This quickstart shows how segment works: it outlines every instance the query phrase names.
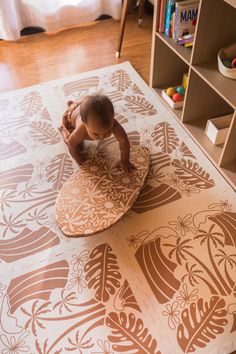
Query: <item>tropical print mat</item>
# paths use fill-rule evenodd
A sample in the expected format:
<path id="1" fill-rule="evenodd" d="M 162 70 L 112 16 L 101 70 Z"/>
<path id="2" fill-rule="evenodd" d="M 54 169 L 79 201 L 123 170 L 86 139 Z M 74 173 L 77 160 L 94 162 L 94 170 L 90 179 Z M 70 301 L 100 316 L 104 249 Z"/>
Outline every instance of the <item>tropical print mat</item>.
<path id="1" fill-rule="evenodd" d="M 0 208 L 0 352 L 4 354 L 57 354 L 61 353 L 102 354 L 130 353 L 135 354 L 176 354 L 187 353 L 228 354 L 236 350 L 236 206 L 235 193 L 162 103 L 152 90 L 145 84 L 129 63 L 125 63 L 45 83 L 0 95 Z M 145 186 L 133 207 L 117 224 L 97 235 L 80 238 L 68 238 L 63 235 L 55 222 L 55 202 L 60 189 L 77 168 L 70 156 L 57 129 L 66 106 L 66 101 L 97 91 L 107 94 L 114 103 L 117 119 L 126 130 L 133 145 L 148 147 L 151 153 L 151 169 Z M 89 142 L 86 147 L 90 154 L 96 154 L 97 142 Z"/>

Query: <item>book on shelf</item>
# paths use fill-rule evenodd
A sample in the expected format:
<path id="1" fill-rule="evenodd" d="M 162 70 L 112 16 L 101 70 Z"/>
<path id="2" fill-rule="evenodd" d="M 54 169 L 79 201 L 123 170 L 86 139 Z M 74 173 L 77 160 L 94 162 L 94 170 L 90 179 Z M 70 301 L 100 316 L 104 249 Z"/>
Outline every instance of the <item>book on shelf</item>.
<path id="1" fill-rule="evenodd" d="M 185 35 L 181 37 L 178 37 L 177 39 L 177 43 L 180 45 L 185 45 L 189 43 L 193 43 L 194 35 L 195 34 L 187 34 L 189 35 Z"/>
<path id="2" fill-rule="evenodd" d="M 176 2 L 175 9 L 175 18 L 174 25 L 175 25 L 173 38 L 179 42 L 178 39 L 184 36 L 194 34 L 197 20 L 198 10 L 199 4 L 199 0 L 185 0 L 180 2 Z"/>
<path id="3" fill-rule="evenodd" d="M 176 3 L 183 1 L 184 0 L 166 0 L 166 8 L 164 22 L 164 33 L 169 37 L 173 37 L 174 33 L 175 21 L 175 9 Z"/>
<path id="4" fill-rule="evenodd" d="M 192 47 L 193 45 L 193 40 L 192 42 L 188 42 L 183 45 L 187 48 L 188 47 Z"/>
<path id="5" fill-rule="evenodd" d="M 167 0 L 161 0 L 160 10 L 159 25 L 159 31 L 160 33 L 164 33 L 165 31 L 165 24 L 166 10 Z"/>
<path id="6" fill-rule="evenodd" d="M 170 23 L 169 28 L 169 37 L 174 38 L 174 34 L 175 22 L 175 5 L 174 5 L 172 14 L 171 15 Z"/>
<path id="7" fill-rule="evenodd" d="M 176 0 L 167 0 L 166 12 L 165 21 L 165 35 L 170 36 L 170 29 L 172 14 L 174 13 L 175 5 Z"/>

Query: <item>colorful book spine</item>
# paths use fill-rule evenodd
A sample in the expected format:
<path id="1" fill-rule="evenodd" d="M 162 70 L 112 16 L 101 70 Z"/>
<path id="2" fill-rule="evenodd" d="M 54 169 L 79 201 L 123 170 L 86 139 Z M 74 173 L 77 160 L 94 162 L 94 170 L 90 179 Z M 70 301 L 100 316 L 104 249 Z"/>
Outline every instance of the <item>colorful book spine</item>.
<path id="1" fill-rule="evenodd" d="M 168 0 L 166 12 L 165 32 L 166 35 L 173 38 L 174 36 L 174 29 L 173 25 L 175 22 L 175 7 L 177 2 L 183 0 Z"/>
<path id="2" fill-rule="evenodd" d="M 168 37 L 169 36 L 170 26 L 171 14 L 172 0 L 167 0 L 166 16 L 165 21 L 165 33 Z"/>
<path id="3" fill-rule="evenodd" d="M 162 32 L 163 18 L 164 2 L 164 0 L 161 0 L 160 9 L 159 23 L 159 27 L 158 31 L 161 33 Z"/>
<path id="4" fill-rule="evenodd" d="M 171 17 L 170 22 L 169 37 L 174 38 L 174 34 L 175 18 L 175 5 L 176 4 L 172 5 Z"/>
<path id="5" fill-rule="evenodd" d="M 160 0 L 162 1 L 161 6 L 162 6 L 161 8 L 160 19 L 160 23 L 159 32 L 164 33 L 165 31 L 165 26 L 166 10 L 166 4 L 167 0 Z"/>
<path id="6" fill-rule="evenodd" d="M 163 0 L 164 2 L 163 10 L 162 19 L 162 27 L 161 29 L 163 34 L 165 31 L 165 25 L 166 11 L 167 0 Z"/>

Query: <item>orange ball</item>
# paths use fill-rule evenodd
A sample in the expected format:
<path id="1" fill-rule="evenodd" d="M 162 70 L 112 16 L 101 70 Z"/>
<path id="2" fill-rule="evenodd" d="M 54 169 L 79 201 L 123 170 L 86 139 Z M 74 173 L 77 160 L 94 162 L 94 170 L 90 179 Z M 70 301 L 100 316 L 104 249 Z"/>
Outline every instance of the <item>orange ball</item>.
<path id="1" fill-rule="evenodd" d="M 170 87 L 166 89 L 166 94 L 170 97 L 172 97 L 175 93 L 176 92 L 175 89 L 176 88 Z"/>

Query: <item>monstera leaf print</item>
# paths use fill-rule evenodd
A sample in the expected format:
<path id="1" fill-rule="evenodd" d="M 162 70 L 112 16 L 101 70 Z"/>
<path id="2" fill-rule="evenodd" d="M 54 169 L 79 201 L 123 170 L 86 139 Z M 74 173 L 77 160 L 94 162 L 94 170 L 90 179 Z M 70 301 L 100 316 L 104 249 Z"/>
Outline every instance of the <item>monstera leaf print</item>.
<path id="1" fill-rule="evenodd" d="M 135 94 L 144 95 L 144 94 L 136 84 L 135 83 L 132 87 L 132 89 Z"/>
<path id="2" fill-rule="evenodd" d="M 30 135 L 35 141 L 40 142 L 47 145 L 52 145 L 56 144 L 60 142 L 60 137 L 59 132 L 54 129 L 50 123 L 40 121 L 38 122 L 34 122 L 30 123 Z"/>
<path id="3" fill-rule="evenodd" d="M 112 348 L 115 351 L 119 353 L 145 354 L 160 354 L 160 352 L 156 350 L 157 344 L 156 340 L 148 333 L 148 329 L 144 327 L 143 320 L 135 318 L 134 314 L 131 313 L 127 316 L 123 311 L 119 315 L 114 312 L 111 312 L 106 319 L 106 323 L 108 327 L 112 329 L 112 335 L 108 336 L 109 341 L 113 343 Z"/>
<path id="4" fill-rule="evenodd" d="M 108 96 L 113 103 L 114 105 L 114 103 L 122 100 L 123 98 L 123 92 L 121 91 L 114 91 L 110 92 L 104 91 L 104 92 L 102 91 L 100 92 Z"/>
<path id="5" fill-rule="evenodd" d="M 217 296 L 213 296 L 209 302 L 204 302 L 202 298 L 197 301 L 197 304 L 193 303 L 191 304 L 189 309 L 184 309 L 181 316 L 182 318 L 182 323 L 178 325 L 177 334 L 177 339 L 180 346 L 184 353 L 188 353 L 196 351 L 197 348 L 203 348 L 211 341 L 217 337 L 215 336 L 224 332 L 224 327 L 229 321 L 225 318 L 228 312 L 224 309 L 225 303 L 224 299 L 221 299 Z"/>
<path id="6" fill-rule="evenodd" d="M 161 170 L 161 169 L 171 165 L 171 156 L 166 153 L 159 152 L 157 153 L 153 153 L 151 157 L 151 164 L 152 168 L 157 166 L 158 167 L 157 170 Z"/>
<path id="7" fill-rule="evenodd" d="M 135 113 L 141 113 L 142 115 L 149 116 L 156 114 L 157 112 L 153 105 L 143 97 L 137 96 L 125 96 L 124 98 L 126 107 L 127 107 Z"/>
<path id="8" fill-rule="evenodd" d="M 44 107 L 41 112 L 41 117 L 44 119 L 48 120 L 52 120 L 46 107 Z"/>
<path id="9" fill-rule="evenodd" d="M 193 162 L 192 160 L 187 160 L 187 161 L 183 159 L 180 160 L 177 159 L 173 160 L 172 164 L 176 169 L 175 173 L 177 174 L 180 179 L 184 181 L 185 184 L 190 185 L 194 185 L 199 188 L 202 189 L 206 189 L 210 188 L 214 186 L 214 182 L 210 177 L 209 173 L 205 172 L 198 164 L 197 162 Z"/>
<path id="10" fill-rule="evenodd" d="M 116 256 L 110 251 L 112 251 L 111 247 L 107 244 L 101 244 L 92 251 L 90 255 L 90 260 L 86 264 L 84 268 L 85 272 L 87 273 L 85 278 L 88 282 L 88 288 L 93 288 L 97 290 L 95 296 L 97 300 L 105 302 L 109 300 L 110 295 L 114 295 L 116 291 L 120 286 L 119 278 L 121 280 L 121 275 L 117 263 Z"/>
<path id="11" fill-rule="evenodd" d="M 121 70 L 117 70 L 119 71 L 114 72 L 112 76 L 110 81 L 112 86 L 116 88 L 119 91 L 124 91 L 129 88 L 132 84 L 132 80 L 131 82 L 129 75 L 125 72 L 127 71 Z"/>
<path id="12" fill-rule="evenodd" d="M 179 147 L 178 149 L 178 153 L 179 153 L 184 157 L 190 157 L 195 159 L 195 157 L 190 150 L 186 145 L 184 142 L 182 142 Z"/>
<path id="13" fill-rule="evenodd" d="M 177 148 L 179 144 L 179 140 L 176 134 L 174 129 L 168 123 L 164 122 L 163 122 L 155 126 L 154 132 L 151 135 L 156 146 L 160 146 L 162 152 L 165 153 L 170 153 Z"/>
<path id="14" fill-rule="evenodd" d="M 228 313 L 233 316 L 233 322 L 232 327 L 230 331 L 230 333 L 235 332 L 236 330 L 236 303 L 231 303 L 228 307 Z M 234 288 L 234 292 L 236 295 L 236 285 Z"/>
<path id="15" fill-rule="evenodd" d="M 30 117 L 41 110 L 43 106 L 42 99 L 39 93 L 37 92 L 31 92 L 25 96 L 20 105 L 20 110 L 24 112 L 25 115 Z"/>
<path id="16" fill-rule="evenodd" d="M 62 186 L 67 180 L 73 172 L 73 168 L 71 159 L 69 158 L 67 154 L 62 153 L 62 154 L 57 155 L 52 159 L 50 164 L 46 169 L 47 174 L 46 172 L 47 181 L 53 183 L 52 187 L 56 190 L 60 190 Z"/>

